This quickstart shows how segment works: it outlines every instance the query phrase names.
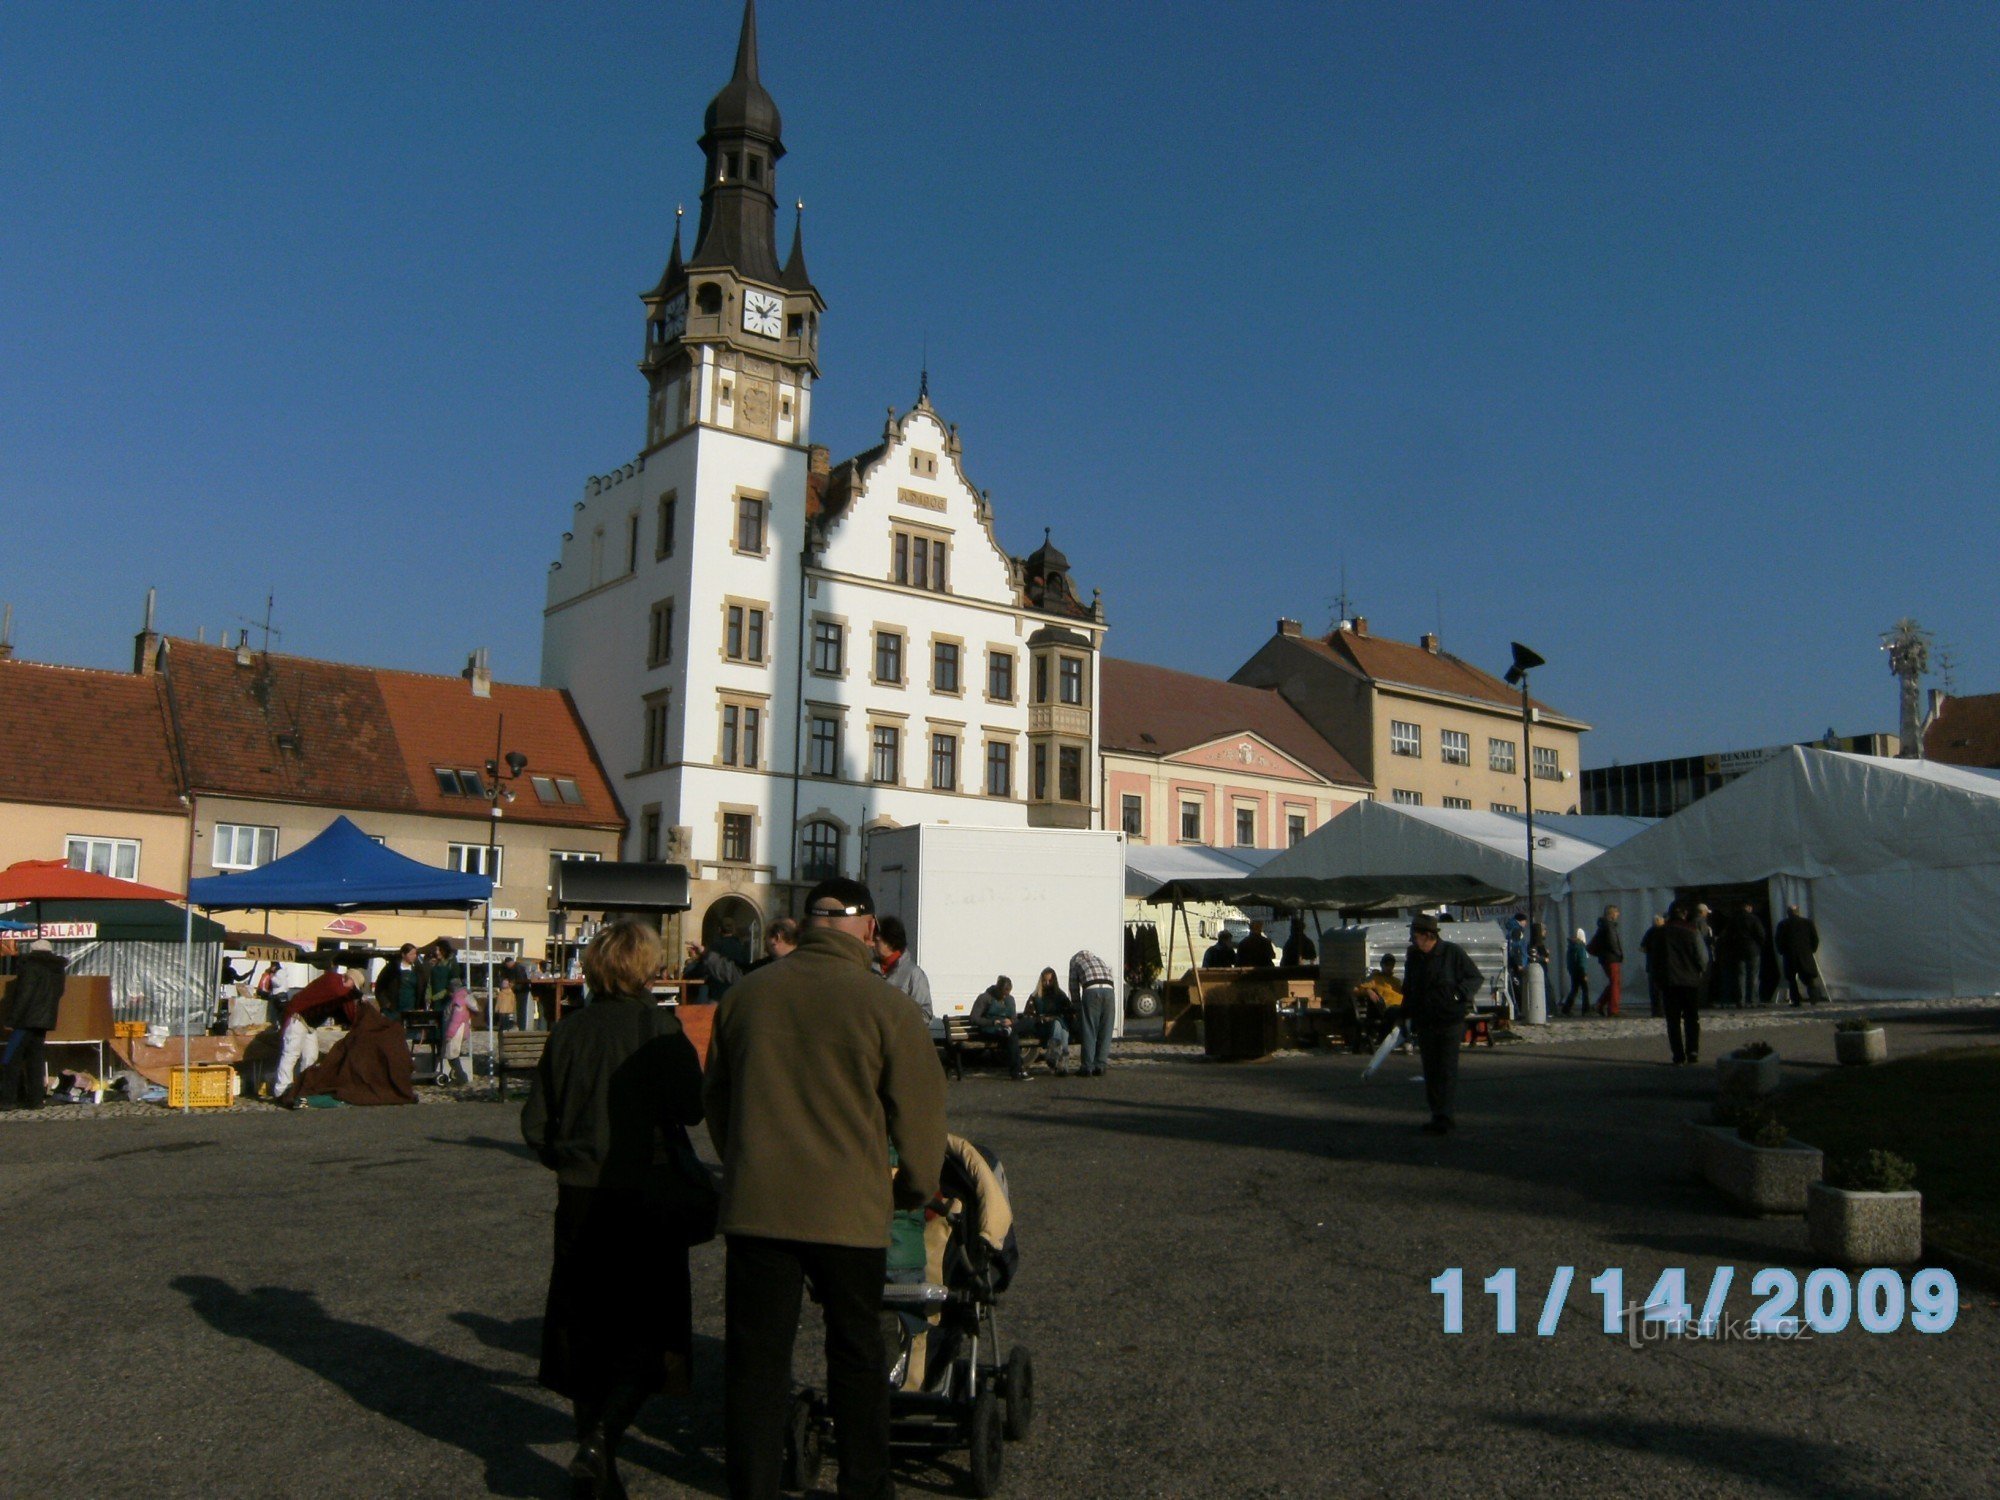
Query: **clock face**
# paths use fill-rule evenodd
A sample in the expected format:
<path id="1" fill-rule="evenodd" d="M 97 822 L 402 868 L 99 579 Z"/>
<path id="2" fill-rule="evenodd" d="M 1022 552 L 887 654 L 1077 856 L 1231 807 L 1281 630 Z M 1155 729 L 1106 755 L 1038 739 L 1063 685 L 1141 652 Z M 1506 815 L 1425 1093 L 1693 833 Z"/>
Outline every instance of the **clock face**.
<path id="1" fill-rule="evenodd" d="M 666 339 L 678 339 L 685 333 L 688 303 L 686 293 L 680 293 L 669 300 L 662 309 L 662 318 Z"/>
<path id="2" fill-rule="evenodd" d="M 747 289 L 744 294 L 742 321 L 744 331 L 775 339 L 780 335 L 783 304 L 781 298 L 753 289 Z"/>

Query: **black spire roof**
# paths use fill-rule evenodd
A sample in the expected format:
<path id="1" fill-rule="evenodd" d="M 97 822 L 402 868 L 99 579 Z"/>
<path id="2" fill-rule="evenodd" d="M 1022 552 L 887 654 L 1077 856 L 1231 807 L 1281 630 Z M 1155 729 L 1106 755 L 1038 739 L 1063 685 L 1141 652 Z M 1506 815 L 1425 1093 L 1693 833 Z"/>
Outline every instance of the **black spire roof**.
<path id="1" fill-rule="evenodd" d="M 795 231 L 790 251 L 781 275 L 781 283 L 788 291 L 812 291 L 811 279 L 806 266 L 802 242 L 802 225 L 803 203 L 796 204 Z"/>
<path id="2" fill-rule="evenodd" d="M 1046 578 L 1053 575 L 1066 574 L 1069 569 L 1068 559 L 1052 544 L 1050 528 L 1045 528 L 1045 537 L 1043 545 L 1030 555 L 1025 561 L 1031 575 L 1038 578 Z"/>
<path id="3" fill-rule="evenodd" d="M 755 0 L 746 0 L 734 71 L 707 109 L 700 145 L 705 157 L 705 176 L 695 248 L 688 264 L 692 267 L 727 266 L 752 279 L 777 284 L 779 276 L 774 243 L 776 161 L 784 155 L 779 110 L 759 79 Z"/>
<path id="4" fill-rule="evenodd" d="M 660 280 L 652 292 L 643 295 L 647 301 L 665 301 L 687 281 L 682 256 L 681 229 L 682 210 L 677 209 L 673 242 L 669 260 Z"/>

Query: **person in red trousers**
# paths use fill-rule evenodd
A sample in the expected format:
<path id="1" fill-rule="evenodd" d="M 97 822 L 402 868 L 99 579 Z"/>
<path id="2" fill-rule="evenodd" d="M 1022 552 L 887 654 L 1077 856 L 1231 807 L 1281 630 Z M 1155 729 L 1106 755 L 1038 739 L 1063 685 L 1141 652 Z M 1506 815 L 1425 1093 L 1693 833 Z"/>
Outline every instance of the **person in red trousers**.
<path id="1" fill-rule="evenodd" d="M 1620 910 L 1616 905 L 1606 908 L 1587 950 L 1600 963 L 1607 981 L 1596 1006 L 1598 1013 L 1605 1016 L 1617 1016 L 1620 1012 L 1622 980 L 1623 947 L 1619 924 Z"/>

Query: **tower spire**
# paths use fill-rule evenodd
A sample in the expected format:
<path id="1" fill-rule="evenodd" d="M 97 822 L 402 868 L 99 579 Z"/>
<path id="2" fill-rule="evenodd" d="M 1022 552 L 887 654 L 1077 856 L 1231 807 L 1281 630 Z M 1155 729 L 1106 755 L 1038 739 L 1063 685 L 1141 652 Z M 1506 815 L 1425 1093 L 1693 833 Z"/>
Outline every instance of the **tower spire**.
<path id="1" fill-rule="evenodd" d="M 789 254 L 781 273 L 781 284 L 788 290 L 802 291 L 811 290 L 811 279 L 807 268 L 803 250 L 802 237 L 803 201 L 798 199 L 795 203 L 795 222 L 794 235 Z"/>
<path id="2" fill-rule="evenodd" d="M 754 83 L 758 82 L 758 51 L 755 0 L 746 0 L 741 25 L 733 75 L 733 79 Z"/>
<path id="3" fill-rule="evenodd" d="M 700 220 L 689 265 L 700 267 L 729 267 L 752 279 L 774 284 L 779 277 L 774 241 L 776 163 L 784 156 L 780 111 L 759 78 L 755 0 L 746 0 L 733 73 L 707 107 L 700 145 L 705 161 Z"/>

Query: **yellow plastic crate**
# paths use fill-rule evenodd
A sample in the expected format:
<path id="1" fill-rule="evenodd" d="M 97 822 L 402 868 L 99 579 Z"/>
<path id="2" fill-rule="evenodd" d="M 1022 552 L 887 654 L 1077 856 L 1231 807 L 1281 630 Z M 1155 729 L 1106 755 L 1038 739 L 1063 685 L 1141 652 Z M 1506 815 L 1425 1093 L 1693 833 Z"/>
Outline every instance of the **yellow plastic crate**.
<path id="1" fill-rule="evenodd" d="M 201 1065 L 190 1068 L 175 1068 L 170 1071 L 168 1104 L 170 1108 L 230 1108 L 234 1102 L 234 1069 L 227 1065 Z"/>
<path id="2" fill-rule="evenodd" d="M 147 1029 L 147 1023 L 143 1021 L 115 1021 L 113 1027 L 114 1040 L 134 1040 L 145 1037 Z"/>

